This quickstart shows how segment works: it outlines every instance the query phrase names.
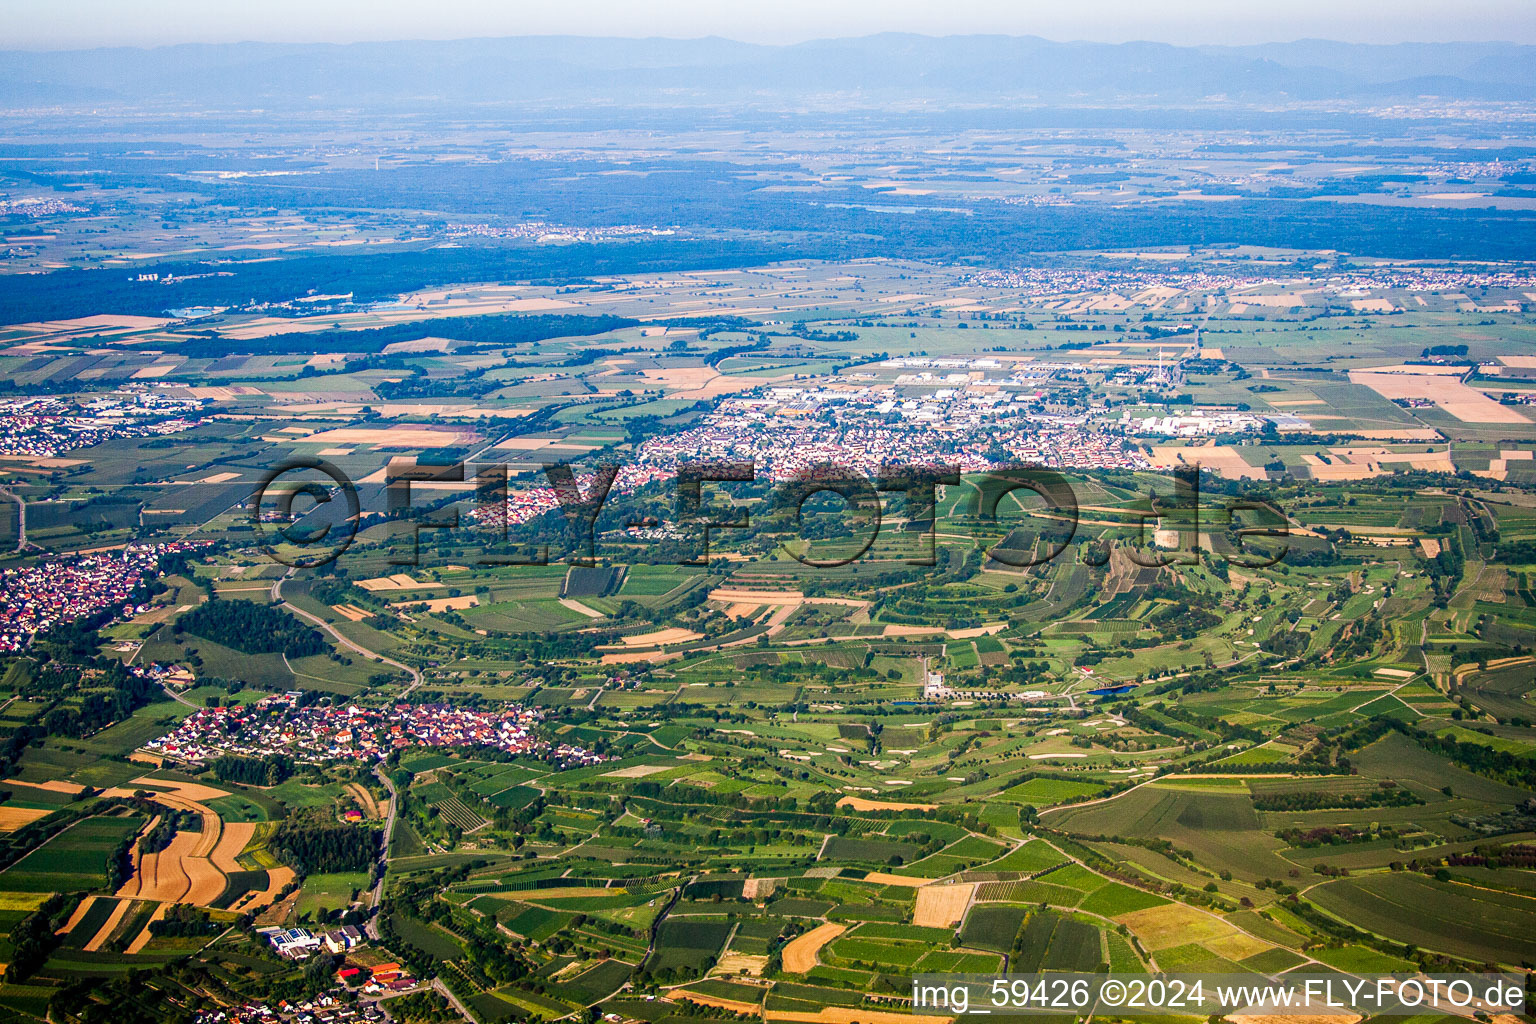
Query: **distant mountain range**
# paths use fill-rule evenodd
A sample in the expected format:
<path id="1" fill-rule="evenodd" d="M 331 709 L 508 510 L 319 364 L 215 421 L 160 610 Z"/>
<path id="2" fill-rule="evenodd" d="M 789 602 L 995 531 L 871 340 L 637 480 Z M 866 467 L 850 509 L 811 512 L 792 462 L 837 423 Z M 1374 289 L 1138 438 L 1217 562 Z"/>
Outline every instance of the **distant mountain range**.
<path id="1" fill-rule="evenodd" d="M 350 44 L 193 44 L 151 49 L 123 48 L 52 52 L 0 51 L 0 107 L 127 107 L 218 110 L 375 109 L 416 110 L 451 107 L 753 107 L 765 110 L 933 110 L 959 107 L 1178 104 L 1223 100 L 1236 104 L 1312 101 L 1371 103 L 1428 96 L 1449 100 L 1528 101 L 1536 97 L 1536 46 L 1495 43 L 1364 45 L 1311 40 L 1246 47 L 1185 47 L 1155 43 L 1061 43 L 1033 37 L 881 35 L 770 47 L 709 37 L 695 40 L 541 37 Z"/>

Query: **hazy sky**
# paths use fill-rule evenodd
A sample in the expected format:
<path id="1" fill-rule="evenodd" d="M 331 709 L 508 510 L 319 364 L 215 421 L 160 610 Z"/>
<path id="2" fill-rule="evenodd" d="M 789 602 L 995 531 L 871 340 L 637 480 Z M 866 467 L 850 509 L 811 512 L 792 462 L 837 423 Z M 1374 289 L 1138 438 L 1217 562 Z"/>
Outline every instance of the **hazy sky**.
<path id="1" fill-rule="evenodd" d="M 555 3 L 520 0 L 0 0 L 0 48 L 60 49 L 114 45 L 153 45 L 192 41 L 350 41 L 548 34 L 693 37 L 714 35 L 759 42 L 786 42 L 896 30 L 929 34 L 996 33 L 1116 42 L 1139 38 L 1180 43 L 1253 43 L 1310 37 L 1369 42 L 1458 40 L 1536 42 L 1536 3 L 1531 0 L 765 0 L 561 0 Z"/>

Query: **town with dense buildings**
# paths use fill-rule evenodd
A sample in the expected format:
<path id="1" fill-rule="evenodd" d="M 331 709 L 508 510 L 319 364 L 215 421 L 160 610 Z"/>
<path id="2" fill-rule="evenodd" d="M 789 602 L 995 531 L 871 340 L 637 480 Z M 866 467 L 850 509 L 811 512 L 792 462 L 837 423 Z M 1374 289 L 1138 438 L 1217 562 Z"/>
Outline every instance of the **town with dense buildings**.
<path id="1" fill-rule="evenodd" d="M 204 546 L 194 541 L 129 546 L 120 550 L 104 551 L 48 560 L 29 566 L 0 569 L 0 651 L 14 653 L 29 648 L 35 636 L 56 627 L 107 613 L 125 617 L 148 611 L 146 586 L 156 578 L 161 560 L 168 554 L 192 551 Z"/>
<path id="2" fill-rule="evenodd" d="M 197 423 L 184 415 L 202 407 L 203 401 L 171 398 L 151 390 L 133 390 L 129 392 L 77 403 L 50 396 L 36 396 L 0 401 L 0 457 L 23 458 L 53 458 L 115 438 L 162 436 L 183 433 Z"/>
<path id="3" fill-rule="evenodd" d="M 565 742 L 552 744 L 540 737 L 536 729 L 543 716 L 539 711 L 511 705 L 503 710 L 472 710 L 440 704 L 397 704 L 391 707 L 364 707 L 350 704 L 316 703 L 301 691 L 289 691 L 243 705 L 216 706 L 197 710 L 185 718 L 174 732 L 146 743 L 145 750 L 181 763 L 202 764 L 229 753 L 258 759 L 286 755 L 300 761 L 317 764 L 339 761 L 378 762 L 394 752 L 416 747 L 484 748 L 510 754 L 542 758 L 566 766 L 598 764 L 604 759 Z"/>

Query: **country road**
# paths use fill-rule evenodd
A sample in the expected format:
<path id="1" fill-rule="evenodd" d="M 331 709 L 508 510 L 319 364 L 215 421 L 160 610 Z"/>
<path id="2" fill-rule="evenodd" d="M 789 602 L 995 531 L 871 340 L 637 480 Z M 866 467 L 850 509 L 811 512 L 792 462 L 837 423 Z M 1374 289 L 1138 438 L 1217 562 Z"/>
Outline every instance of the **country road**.
<path id="1" fill-rule="evenodd" d="M 379 857 L 378 877 L 369 894 L 370 917 L 365 926 L 365 931 L 371 939 L 378 940 L 377 911 L 382 899 L 382 893 L 394 828 L 398 817 L 399 801 L 397 790 L 386 772 L 380 767 L 375 767 L 374 773 L 389 794 L 389 810 L 385 821 Z M 282 602 L 286 610 L 317 625 L 343 646 L 367 658 L 396 667 L 409 674 L 412 680 L 401 696 L 408 695 L 420 685 L 423 679 L 420 671 L 362 646 L 342 635 L 328 622 L 284 600 L 281 595 L 281 586 L 291 576 L 291 572 L 278 578 L 270 589 L 273 602 Z M 474 1019 L 462 1005 L 443 987 L 443 994 L 470 1020 Z"/>
<path id="2" fill-rule="evenodd" d="M 407 673 L 411 679 L 410 684 L 402 691 L 401 696 L 407 696 L 422 684 L 423 678 L 419 670 L 373 651 L 345 637 L 325 620 L 286 601 L 281 597 L 281 587 L 291 574 L 291 569 L 290 573 L 278 578 L 271 587 L 271 598 L 274 603 L 281 602 L 288 611 L 317 625 L 343 646 L 367 658 L 399 669 Z"/>
<path id="3" fill-rule="evenodd" d="M 432 980 L 432 987 L 448 1001 L 465 1019 L 473 1022 L 478 1020 L 439 977 Z"/>
<path id="4" fill-rule="evenodd" d="M 382 892 L 389 859 L 393 833 L 398 815 L 398 793 L 392 781 L 380 767 L 376 767 L 374 773 L 389 793 L 389 810 L 385 822 L 379 859 L 379 869 L 378 878 L 369 894 L 369 907 L 371 914 L 365 926 L 365 930 L 370 938 L 378 939 L 377 911 L 382 899 Z"/>
<path id="5" fill-rule="evenodd" d="M 18 552 L 24 551 L 28 545 L 26 537 L 26 503 L 24 498 L 6 487 L 0 487 L 0 494 L 14 501 L 18 508 L 18 533 L 17 542 L 14 550 Z"/>

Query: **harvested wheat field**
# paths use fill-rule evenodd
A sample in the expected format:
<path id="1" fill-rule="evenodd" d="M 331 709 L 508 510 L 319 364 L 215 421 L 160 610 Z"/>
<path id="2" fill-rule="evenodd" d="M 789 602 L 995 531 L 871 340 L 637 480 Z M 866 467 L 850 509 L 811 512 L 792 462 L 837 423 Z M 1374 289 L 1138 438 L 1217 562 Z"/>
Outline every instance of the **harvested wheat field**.
<path id="1" fill-rule="evenodd" d="M 764 955 L 733 953 L 726 953 L 719 960 L 711 973 L 722 975 L 738 975 L 744 973 L 753 977 L 760 977 L 768 961 L 768 957 Z"/>
<path id="2" fill-rule="evenodd" d="M 426 611 L 432 613 L 453 610 L 462 610 L 478 606 L 480 602 L 479 597 L 475 595 L 462 595 L 464 596 L 417 601 L 396 602 L 390 606 L 394 608 L 411 608 L 424 605 Z M 600 616 L 601 613 L 594 613 Z"/>
<path id="3" fill-rule="evenodd" d="M 1488 469 L 1479 474 L 1502 480 L 1507 478 L 1510 462 L 1531 462 L 1536 453 L 1528 450 L 1512 450 L 1506 449 L 1500 451 L 1498 457 L 1491 459 Z"/>
<path id="4" fill-rule="evenodd" d="M 874 884 L 903 886 L 913 888 L 919 888 L 934 884 L 932 879 L 898 875 L 882 872 L 871 872 L 864 877 L 863 881 Z"/>
<path id="5" fill-rule="evenodd" d="M 480 439 L 477 432 L 467 429 L 438 428 L 427 426 L 401 425 L 388 428 L 337 428 L 294 439 L 306 444 L 342 445 L 373 444 L 397 448 L 441 448 L 472 442 Z"/>
<path id="6" fill-rule="evenodd" d="M 683 655 L 679 652 L 668 653 L 658 650 L 638 650 L 618 653 L 606 653 L 601 656 L 600 664 L 624 664 L 642 662 L 659 663 L 678 659 Z"/>
<path id="7" fill-rule="evenodd" d="M 111 797 L 128 797 L 139 791 L 148 793 L 150 799 L 165 806 L 198 814 L 202 820 L 204 843 L 195 850 L 193 856 L 207 856 L 218 842 L 222 823 L 217 813 L 201 802 L 229 795 L 228 791 L 197 783 L 161 780 L 146 776 L 134 780 L 126 786 L 105 790 L 101 795 Z"/>
<path id="8" fill-rule="evenodd" d="M 186 855 L 203 858 L 208 857 L 219 842 L 223 823 L 215 811 L 194 799 L 187 799 L 176 794 L 158 793 L 153 799 L 160 803 L 175 809 L 197 813 L 201 819 L 202 831 L 193 834 L 196 840 Z"/>
<path id="9" fill-rule="evenodd" d="M 675 766 L 661 765 L 633 765 L 628 767 L 604 773 L 602 777 L 629 779 L 645 778 L 650 775 L 668 771 Z"/>
<path id="10" fill-rule="evenodd" d="M 209 858 L 220 841 L 222 830 L 222 820 L 210 809 L 204 808 L 203 821 L 203 830 L 199 835 L 199 839 L 190 856 L 203 859 Z"/>
<path id="11" fill-rule="evenodd" d="M 758 605 L 798 605 L 805 600 L 803 592 L 797 591 L 781 591 L 751 590 L 735 588 L 718 588 L 709 593 L 708 600 L 733 604 Z"/>
<path id="12" fill-rule="evenodd" d="M 836 804 L 840 807 L 848 807 L 857 811 L 907 811 L 911 810 L 922 811 L 934 810 L 939 805 L 928 803 L 915 803 L 895 802 L 871 800 L 853 796 L 844 796 Z"/>
<path id="13" fill-rule="evenodd" d="M 51 780 L 40 783 L 25 782 L 18 779 L 9 779 L 4 781 L 7 787 L 20 786 L 28 788 L 73 795 L 82 792 L 84 787 L 80 785 L 59 780 Z"/>
<path id="14" fill-rule="evenodd" d="M 980 626 L 945 630 L 948 637 L 957 640 L 973 639 L 984 636 L 989 636 L 1007 629 L 1010 624 L 1006 622 L 996 622 Z"/>
<path id="15" fill-rule="evenodd" d="M 202 827 L 201 832 L 178 832 L 168 847 L 158 853 L 142 855 L 135 844 L 133 876 L 120 888 L 118 895 L 176 903 L 183 902 L 203 906 L 211 905 L 222 893 L 226 884 L 225 871 L 242 870 L 234 859 L 256 830 L 253 822 L 238 826 L 226 839 L 224 825 L 217 813 L 199 801 L 227 795 L 226 791 L 201 784 L 161 780 L 144 777 L 133 781 L 129 786 L 165 786 L 165 790 L 152 790 L 152 799 L 165 806 L 199 814 Z M 214 863 L 216 853 L 223 867 Z"/>
<path id="16" fill-rule="evenodd" d="M 141 858 L 137 875 L 118 892 L 118 896 L 133 896 L 165 902 L 180 902 L 191 884 L 183 863 L 202 837 L 198 833 L 177 832 L 169 845 L 162 851 L 145 855 Z M 136 891 L 128 891 L 136 886 Z"/>
<path id="17" fill-rule="evenodd" d="M 390 576 L 358 581 L 357 585 L 371 592 L 394 590 L 443 588 L 446 584 L 431 582 L 419 582 L 407 574 L 400 573 Z"/>
<path id="18" fill-rule="evenodd" d="M 926 886 L 918 890 L 913 919 L 914 925 L 926 927 L 950 928 L 958 924 L 963 917 L 974 890 L 974 883 L 951 884 Z"/>
<path id="19" fill-rule="evenodd" d="M 252 822 L 224 824 L 217 844 L 209 856 L 211 863 L 219 870 L 227 874 L 243 870 L 235 859 L 254 836 L 258 823 Z"/>
<path id="20" fill-rule="evenodd" d="M 169 806 L 196 811 L 200 813 L 213 813 L 195 802 L 208 800 L 230 795 L 229 791 L 198 783 L 160 779 L 149 776 L 135 778 L 125 785 L 104 790 L 100 795 L 106 797 L 132 797 L 137 791 L 147 792 L 153 800 L 168 796 L 179 799 L 182 803 L 160 800 Z"/>
<path id="21" fill-rule="evenodd" d="M 223 893 L 226 883 L 225 875 L 206 857 L 190 857 L 182 859 L 181 866 L 188 879 L 188 889 L 179 901 L 197 906 L 209 907 Z"/>
<path id="22" fill-rule="evenodd" d="M 1354 464 L 1343 461 L 1324 462 L 1317 455 L 1309 453 L 1302 456 L 1311 479 L 1322 481 L 1344 481 L 1368 479 L 1383 474 L 1384 470 L 1378 465 Z"/>
<path id="23" fill-rule="evenodd" d="M 643 634 L 620 637 L 621 643 L 629 647 L 658 646 L 681 643 L 702 639 L 702 635 L 687 629 L 674 627 Z"/>
<path id="24" fill-rule="evenodd" d="M 930 627 L 899 625 L 885 625 L 881 635 L 887 637 L 923 636 L 943 633 L 946 631 L 941 627 Z"/>
<path id="25" fill-rule="evenodd" d="M 1351 370 L 1349 374 L 1351 382 L 1367 386 L 1387 399 L 1425 399 L 1433 401 L 1436 406 L 1463 422 L 1480 423 L 1529 423 L 1529 419 L 1513 407 L 1501 405 L 1482 392 L 1463 383 L 1456 375 L 1421 371 L 1435 369 L 1431 367 L 1383 367 L 1370 370 Z M 1453 367 L 1455 373 L 1465 372 Z"/>
<path id="26" fill-rule="evenodd" d="M 1205 445 L 1181 447 L 1175 446 L 1154 446 L 1152 464 L 1160 468 L 1171 468 L 1198 465 L 1227 478 L 1267 479 L 1267 470 L 1249 464 L 1237 450 L 1230 446 Z"/>
<path id="27" fill-rule="evenodd" d="M 821 949 L 840 935 L 846 930 L 846 926 L 838 923 L 826 923 L 793 939 L 784 946 L 782 953 L 783 969 L 788 972 L 797 973 L 806 973 L 819 964 L 818 954 Z"/>
<path id="28" fill-rule="evenodd" d="M 43 808 L 23 808 L 6 805 L 0 807 L 0 833 L 13 831 L 50 814 L 51 810 Z"/>

